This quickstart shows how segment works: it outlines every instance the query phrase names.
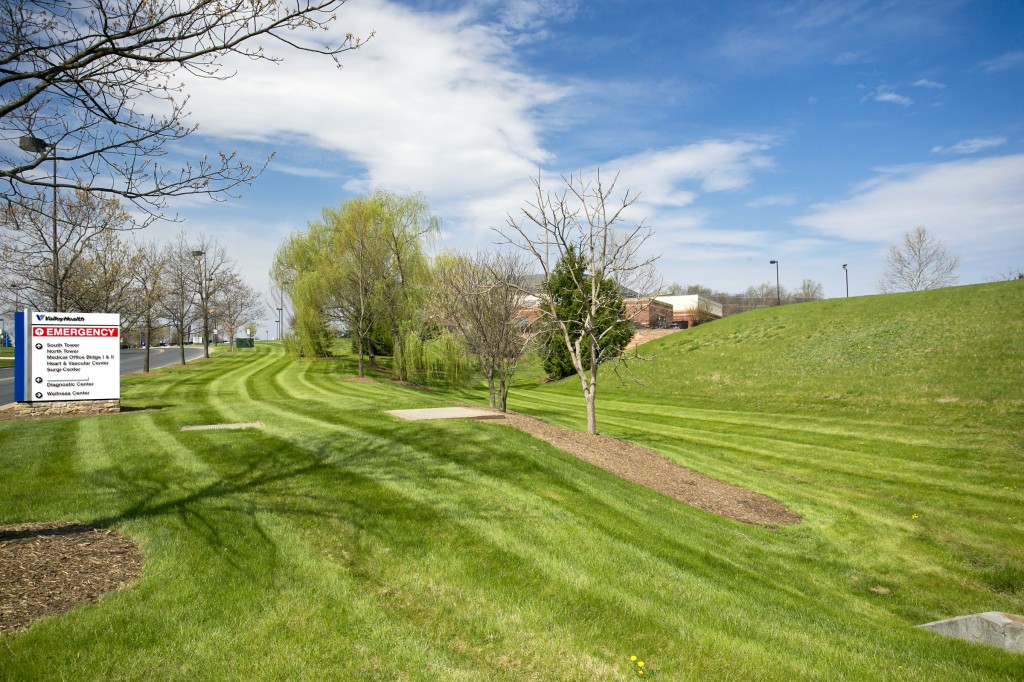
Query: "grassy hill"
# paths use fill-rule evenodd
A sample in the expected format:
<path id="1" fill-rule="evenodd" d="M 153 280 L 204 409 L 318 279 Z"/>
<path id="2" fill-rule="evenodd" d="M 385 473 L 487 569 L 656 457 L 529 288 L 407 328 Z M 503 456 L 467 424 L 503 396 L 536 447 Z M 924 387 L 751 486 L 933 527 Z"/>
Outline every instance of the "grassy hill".
<path id="1" fill-rule="evenodd" d="M 0 488 L 0 523 L 69 519 L 115 528 L 139 540 L 148 559 L 139 584 L 19 633 L 0 634 L 0 679 L 183 679 L 614 680 L 637 676 L 628 656 L 639 655 L 651 676 L 662 679 L 1010 680 L 1024 678 L 1024 657 L 919 631 L 914 624 L 988 609 L 1024 613 L 1024 375 L 1021 350 L 1024 286 L 1016 282 L 895 296 L 830 301 L 748 313 L 664 338 L 642 349 L 654 358 L 633 367 L 645 383 L 617 385 L 609 372 L 598 399 L 599 430 L 640 442 L 697 471 L 771 495 L 804 517 L 802 524 L 775 529 L 745 525 L 692 508 L 617 478 L 500 423 L 395 421 L 383 410 L 443 405 L 480 391 L 449 393 L 354 381 L 351 360 L 291 361 L 275 343 L 124 383 L 124 404 L 143 409 L 114 416 L 0 425 L 6 482 Z M 581 429 L 585 419 L 577 385 L 571 380 L 548 386 L 526 381 L 511 392 L 511 408 Z M 258 421 L 264 430 L 181 432 L 183 424 Z"/>
<path id="2" fill-rule="evenodd" d="M 651 361 L 634 363 L 633 370 L 646 386 L 606 384 L 610 395 L 619 398 L 637 394 L 673 404 L 758 405 L 779 409 L 796 402 L 801 411 L 864 410 L 877 406 L 951 404 L 981 405 L 998 410 L 1021 408 L 1024 358 L 1024 282 L 1014 281 L 912 293 L 839 299 L 748 312 L 678 333 L 643 346 Z"/>

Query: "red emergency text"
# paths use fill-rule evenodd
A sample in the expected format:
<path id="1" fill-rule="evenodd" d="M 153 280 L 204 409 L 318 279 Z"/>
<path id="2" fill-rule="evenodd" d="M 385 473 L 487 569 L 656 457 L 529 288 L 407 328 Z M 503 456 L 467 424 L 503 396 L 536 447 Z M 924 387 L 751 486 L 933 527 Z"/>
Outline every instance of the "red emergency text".
<path id="1" fill-rule="evenodd" d="M 32 333 L 33 337 L 119 337 L 119 328 L 115 327 L 33 327 Z"/>

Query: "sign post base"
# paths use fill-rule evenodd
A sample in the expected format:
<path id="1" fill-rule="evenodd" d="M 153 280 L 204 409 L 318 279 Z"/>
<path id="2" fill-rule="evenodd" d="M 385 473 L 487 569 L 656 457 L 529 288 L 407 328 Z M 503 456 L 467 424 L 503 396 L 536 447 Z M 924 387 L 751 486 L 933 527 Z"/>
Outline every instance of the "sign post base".
<path id="1" fill-rule="evenodd" d="M 0 409 L 0 421 L 28 419 L 87 416 L 116 413 L 120 412 L 120 399 L 108 400 L 47 401 L 29 403 L 13 403 Z"/>

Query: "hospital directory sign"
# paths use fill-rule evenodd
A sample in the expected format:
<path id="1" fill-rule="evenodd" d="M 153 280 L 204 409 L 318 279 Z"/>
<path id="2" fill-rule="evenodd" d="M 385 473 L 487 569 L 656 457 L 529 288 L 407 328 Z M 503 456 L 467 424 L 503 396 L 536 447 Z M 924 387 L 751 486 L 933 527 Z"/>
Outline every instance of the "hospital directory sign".
<path id="1" fill-rule="evenodd" d="M 19 402 L 92 400 L 116 400 L 120 398 L 120 315 L 104 313 L 56 313 L 25 310 L 16 314 L 15 400 Z"/>

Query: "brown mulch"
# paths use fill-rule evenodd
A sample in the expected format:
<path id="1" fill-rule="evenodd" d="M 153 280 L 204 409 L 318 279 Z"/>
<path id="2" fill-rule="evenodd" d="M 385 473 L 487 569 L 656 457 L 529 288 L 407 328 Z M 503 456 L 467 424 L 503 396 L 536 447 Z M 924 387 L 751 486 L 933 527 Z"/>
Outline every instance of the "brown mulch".
<path id="1" fill-rule="evenodd" d="M 113 531 L 70 522 L 54 522 L 0 526 L 0 633 L 22 629 L 38 618 L 64 613 L 82 602 L 96 602 L 103 594 L 129 585 L 141 576 L 143 557 L 134 541 Z"/>
<path id="2" fill-rule="evenodd" d="M 676 464 L 655 451 L 608 436 L 592 435 L 551 425 L 531 417 L 510 412 L 505 415 L 507 423 L 579 458 L 631 482 L 639 484 L 695 507 L 746 523 L 770 526 L 786 525 L 799 523 L 801 518 L 773 499 L 762 494 L 708 477 Z"/>

